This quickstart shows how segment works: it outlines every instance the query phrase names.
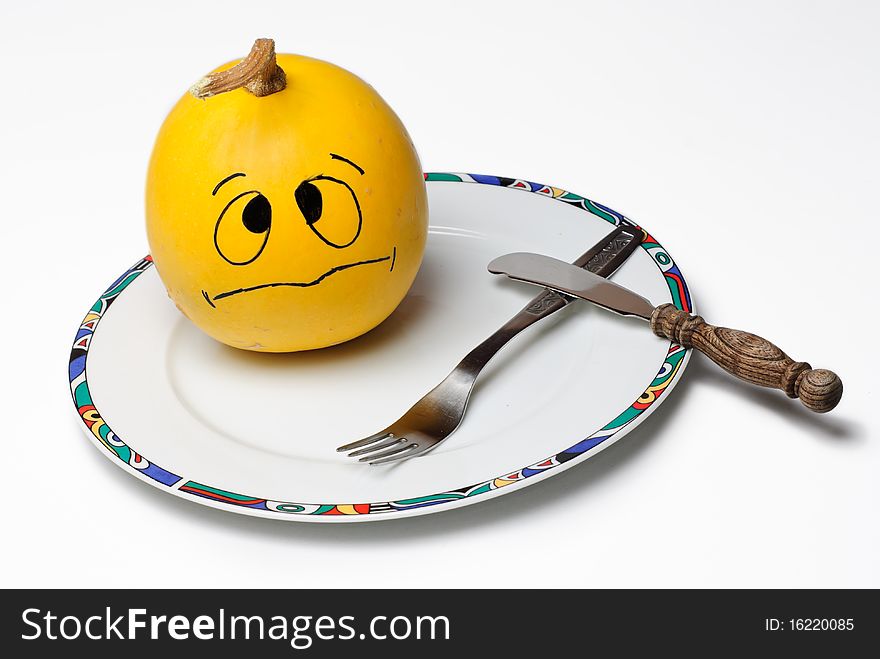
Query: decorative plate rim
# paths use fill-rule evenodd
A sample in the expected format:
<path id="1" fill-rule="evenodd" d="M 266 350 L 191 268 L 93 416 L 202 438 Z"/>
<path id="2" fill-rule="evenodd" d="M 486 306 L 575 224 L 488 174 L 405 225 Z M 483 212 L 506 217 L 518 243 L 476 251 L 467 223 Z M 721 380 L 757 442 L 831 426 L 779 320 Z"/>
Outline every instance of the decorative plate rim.
<path id="1" fill-rule="evenodd" d="M 73 343 L 68 365 L 70 392 L 84 431 L 96 446 L 103 447 L 113 463 L 144 482 L 188 500 L 224 510 L 255 516 L 286 520 L 325 522 L 385 520 L 430 513 L 471 504 L 532 484 L 581 462 L 609 446 L 638 425 L 661 396 L 677 383 L 689 360 L 690 351 L 671 341 L 666 356 L 657 374 L 637 400 L 601 428 L 558 453 L 513 472 L 458 489 L 394 501 L 359 503 L 330 503 L 326 504 L 283 502 L 233 492 L 194 481 L 169 471 L 150 461 L 127 444 L 109 427 L 94 404 L 89 388 L 87 373 L 88 350 L 99 323 L 117 297 L 138 277 L 153 265 L 152 257 L 146 256 L 116 279 L 91 307 L 80 324 Z M 693 307 L 688 287 L 679 269 L 661 244 L 631 220 L 603 205 L 560 188 L 518 179 L 473 174 L 437 172 L 423 174 L 426 182 L 471 183 L 503 187 L 542 195 L 578 208 L 613 225 L 625 224 L 641 229 L 646 236 L 641 246 L 662 272 L 676 308 L 692 312 Z"/>

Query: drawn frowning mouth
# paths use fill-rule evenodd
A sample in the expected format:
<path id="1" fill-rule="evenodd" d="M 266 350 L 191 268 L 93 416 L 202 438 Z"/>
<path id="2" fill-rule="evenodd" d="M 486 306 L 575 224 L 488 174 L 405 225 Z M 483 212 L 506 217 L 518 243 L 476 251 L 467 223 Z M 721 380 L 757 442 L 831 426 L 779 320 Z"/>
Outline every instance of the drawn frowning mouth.
<path id="1" fill-rule="evenodd" d="M 305 282 L 278 282 L 266 283 L 232 290 L 220 293 L 212 297 L 203 289 L 202 294 L 209 306 L 215 307 L 214 302 L 240 294 L 267 288 L 282 287 L 289 287 L 306 288 L 316 286 L 332 275 L 342 271 L 361 266 L 391 261 L 390 271 L 393 271 L 396 258 L 396 247 L 394 247 L 392 255 L 335 266 L 313 280 Z"/>

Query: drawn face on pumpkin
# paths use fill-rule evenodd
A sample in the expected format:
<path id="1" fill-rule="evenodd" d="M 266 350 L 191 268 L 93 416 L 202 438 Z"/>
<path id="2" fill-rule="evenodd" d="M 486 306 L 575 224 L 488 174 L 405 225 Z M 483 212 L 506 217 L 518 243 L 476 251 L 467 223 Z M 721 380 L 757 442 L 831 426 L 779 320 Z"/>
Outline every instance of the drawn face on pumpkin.
<path id="1" fill-rule="evenodd" d="M 397 117 L 371 88 L 350 73 L 324 62 L 291 55 L 278 55 L 278 62 L 287 74 L 288 88 L 260 99 L 240 89 L 204 100 L 184 96 L 165 121 L 154 150 L 148 181 L 148 233 L 153 259 L 171 297 L 188 318 L 216 339 L 235 347 L 274 352 L 310 349 L 342 342 L 371 329 L 393 311 L 408 290 L 420 263 L 426 235 L 427 211 L 423 177 L 414 149 Z"/>
<path id="2" fill-rule="evenodd" d="M 321 173 L 302 180 L 292 192 L 299 214 L 286 220 L 307 227 L 313 234 L 315 239 L 330 248 L 339 251 L 338 263 L 321 273 L 303 273 L 306 278 L 271 281 L 246 285 L 235 289 L 211 293 L 203 289 L 202 294 L 207 304 L 214 308 L 218 302 L 232 296 L 260 291 L 270 288 L 306 288 L 320 285 L 330 276 L 357 267 L 386 264 L 389 273 L 393 272 L 397 255 L 397 245 L 392 245 L 389 253 L 379 256 L 346 262 L 346 251 L 359 239 L 364 223 L 363 212 L 355 189 L 340 175 L 329 175 Z M 285 221 L 283 217 L 273 219 L 272 204 L 265 194 L 255 188 L 235 194 L 223 208 L 214 228 L 214 246 L 219 256 L 231 266 L 251 266 L 260 258 L 269 243 L 273 222 Z M 349 158 L 330 152 L 328 158 L 345 164 L 360 177 L 365 176 L 365 170 Z M 246 172 L 234 172 L 220 181 L 211 193 L 216 197 L 223 186 L 238 179 L 247 177 Z M 321 249 L 316 242 L 314 248 Z"/>

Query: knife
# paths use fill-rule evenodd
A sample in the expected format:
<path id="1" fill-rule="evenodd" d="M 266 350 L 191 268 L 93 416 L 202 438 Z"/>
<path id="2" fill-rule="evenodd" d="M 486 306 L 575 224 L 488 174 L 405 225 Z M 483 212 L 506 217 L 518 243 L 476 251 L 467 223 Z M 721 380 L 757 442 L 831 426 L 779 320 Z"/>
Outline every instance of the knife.
<path id="1" fill-rule="evenodd" d="M 839 377 L 828 369 L 813 369 L 808 363 L 795 361 L 766 339 L 744 331 L 714 326 L 705 322 L 702 317 L 685 312 L 668 303 L 657 306 L 635 292 L 588 271 L 547 256 L 531 253 L 512 253 L 494 259 L 488 266 L 490 273 L 506 275 L 512 279 L 548 288 L 592 303 L 621 315 L 638 317 L 649 322 L 653 333 L 688 348 L 695 348 L 725 370 L 741 379 L 757 385 L 781 389 L 791 398 L 798 398 L 810 410 L 821 413 L 828 412 L 836 406 L 842 396 L 843 386 Z"/>

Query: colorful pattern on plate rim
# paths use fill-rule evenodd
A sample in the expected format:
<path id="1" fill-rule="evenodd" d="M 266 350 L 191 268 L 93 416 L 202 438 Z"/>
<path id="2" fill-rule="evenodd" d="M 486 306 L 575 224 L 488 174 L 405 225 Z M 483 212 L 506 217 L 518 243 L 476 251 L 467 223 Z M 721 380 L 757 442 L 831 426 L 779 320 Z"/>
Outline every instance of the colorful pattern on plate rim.
<path id="1" fill-rule="evenodd" d="M 599 430 L 559 453 L 514 472 L 455 490 L 395 501 L 346 504 L 331 504 L 281 502 L 232 492 L 186 479 L 153 463 L 126 444 L 105 422 L 93 402 L 87 382 L 87 359 L 90 342 L 101 319 L 118 296 L 141 274 L 154 264 L 148 255 L 119 277 L 100 297 L 83 319 L 74 340 L 69 362 L 69 382 L 73 400 L 82 421 L 98 442 L 127 467 L 162 486 L 236 508 L 244 507 L 286 515 L 350 515 L 387 514 L 442 504 L 481 495 L 515 484 L 548 471 L 588 452 L 618 433 L 658 400 L 679 372 L 686 350 L 677 344 L 670 343 L 667 356 L 657 375 L 633 404 Z M 425 181 L 473 183 L 498 186 L 544 195 L 586 211 L 614 225 L 623 223 L 637 226 L 627 218 L 607 207 L 559 188 L 518 179 L 462 173 L 425 173 Z M 641 246 L 652 258 L 663 274 L 675 305 L 686 311 L 691 311 L 691 301 L 687 286 L 678 268 L 668 254 L 654 238 L 648 234 Z"/>

